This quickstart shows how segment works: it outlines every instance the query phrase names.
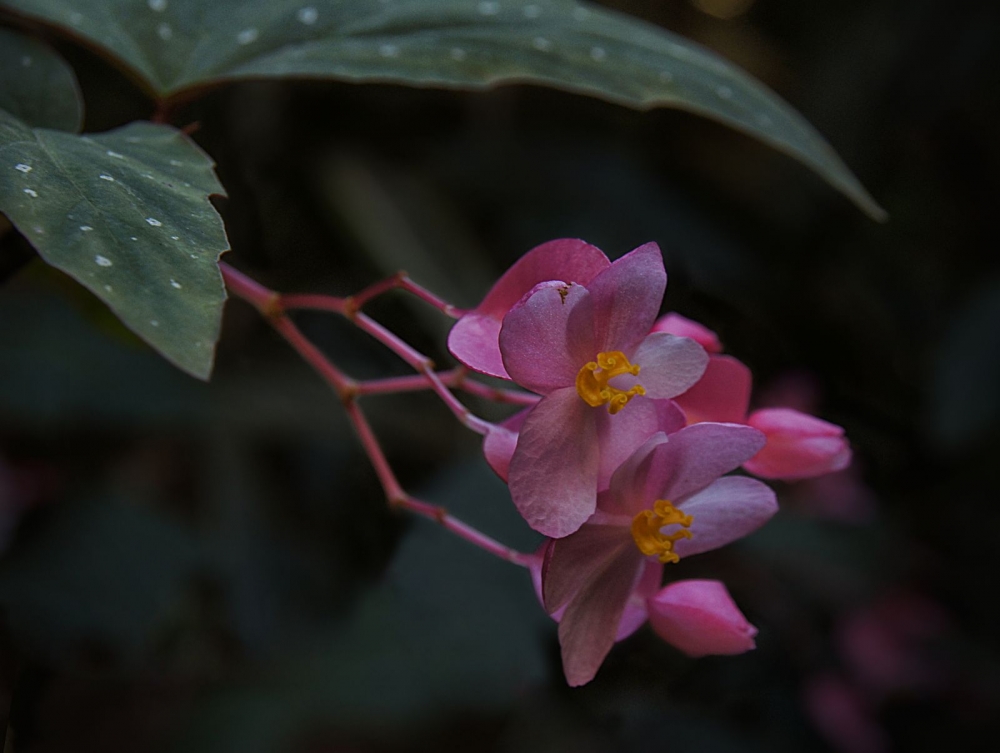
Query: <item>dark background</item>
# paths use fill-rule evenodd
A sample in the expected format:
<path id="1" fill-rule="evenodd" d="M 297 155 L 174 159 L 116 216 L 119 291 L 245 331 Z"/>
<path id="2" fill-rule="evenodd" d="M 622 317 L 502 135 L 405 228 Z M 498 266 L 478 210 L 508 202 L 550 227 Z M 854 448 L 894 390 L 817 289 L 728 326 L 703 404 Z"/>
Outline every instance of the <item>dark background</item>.
<path id="1" fill-rule="evenodd" d="M 853 471 L 824 483 L 776 484 L 783 510 L 765 529 L 742 543 L 671 568 L 670 577 L 722 577 L 759 633 L 757 650 L 742 656 L 688 660 L 644 629 L 614 650 L 593 684 L 573 691 L 562 680 L 554 628 L 536 604 L 526 576 L 423 522 L 391 514 L 334 396 L 245 303 L 228 303 L 215 376 L 208 386 L 184 376 L 140 343 L 80 287 L 38 261 L 10 229 L 0 238 L 0 498 L 5 548 L 0 564 L 0 685 L 10 702 L 12 751 L 652 751 L 995 751 L 1000 697 L 996 456 L 1000 446 L 1000 270 L 996 232 L 1000 7 L 992 1 L 796 0 L 604 2 L 713 47 L 776 89 L 824 133 L 892 217 L 875 224 L 805 169 L 751 140 L 694 116 L 665 110 L 644 113 L 540 88 L 511 87 L 475 94 L 374 86 L 276 82 L 225 87 L 174 113 L 174 124 L 201 123 L 194 138 L 214 157 L 230 198 L 217 200 L 233 246 L 226 260 L 276 289 L 347 294 L 400 268 L 459 306 L 473 306 L 504 268 L 534 245 L 554 237 L 583 237 L 615 257 L 648 240 L 662 245 L 670 279 L 665 306 L 705 322 L 755 372 L 761 402 L 792 400 L 845 427 L 856 451 Z M 460 428 L 435 398 L 420 394 L 365 400 L 376 429 L 406 488 L 463 516 L 507 543 L 529 550 L 537 540 L 512 511 L 505 489 L 482 462 L 476 436 Z M 101 59 L 57 40 L 82 79 L 91 131 L 150 116 L 153 105 Z M 301 315 L 301 327 L 357 378 L 408 373 L 397 359 L 333 316 Z M 425 305 L 397 294 L 371 304 L 370 313 L 443 364 L 447 321 Z"/>

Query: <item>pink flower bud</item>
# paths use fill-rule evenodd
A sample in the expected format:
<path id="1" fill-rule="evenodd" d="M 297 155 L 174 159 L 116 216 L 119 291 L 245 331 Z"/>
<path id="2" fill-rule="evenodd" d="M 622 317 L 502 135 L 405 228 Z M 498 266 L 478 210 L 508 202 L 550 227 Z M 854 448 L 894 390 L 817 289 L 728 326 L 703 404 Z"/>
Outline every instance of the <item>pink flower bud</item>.
<path id="1" fill-rule="evenodd" d="M 747 471 L 764 478 L 792 480 L 811 477 L 841 470 L 849 465 L 852 453 L 841 427 L 789 408 L 770 408 L 756 411 L 748 417 L 747 423 L 765 434 L 768 443 L 758 454 L 743 466 Z"/>
<path id="2" fill-rule="evenodd" d="M 671 312 L 659 318 L 652 327 L 652 332 L 662 332 L 692 339 L 702 346 L 709 354 L 722 353 L 722 346 L 716 333 L 701 324 L 676 313 Z"/>
<path id="3" fill-rule="evenodd" d="M 744 617 L 721 582 L 706 580 L 687 580 L 674 582 L 662 589 L 647 602 L 648 615 L 652 628 L 664 640 L 692 657 L 714 654 L 729 655 L 742 653 L 755 647 L 754 637 L 758 632 Z"/>

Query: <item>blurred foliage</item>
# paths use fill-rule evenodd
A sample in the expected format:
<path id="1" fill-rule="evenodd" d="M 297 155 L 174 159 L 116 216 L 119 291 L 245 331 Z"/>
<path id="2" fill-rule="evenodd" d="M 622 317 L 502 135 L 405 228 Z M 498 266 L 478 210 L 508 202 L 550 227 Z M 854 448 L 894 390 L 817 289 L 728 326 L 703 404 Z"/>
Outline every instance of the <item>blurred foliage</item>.
<path id="1" fill-rule="evenodd" d="M 829 137 L 892 215 L 887 225 L 874 225 L 803 169 L 743 137 L 684 114 L 638 113 L 566 94 L 519 86 L 479 94 L 311 83 L 243 83 L 178 108 L 175 123 L 201 122 L 194 139 L 215 159 L 230 198 L 220 202 L 238 265 L 274 288 L 346 294 L 400 268 L 461 306 L 472 305 L 506 266 L 536 243 L 560 236 L 581 236 L 616 256 L 649 239 L 662 244 L 670 277 L 667 306 L 711 325 L 765 387 L 793 370 L 810 374 L 820 393 L 819 414 L 845 426 L 856 450 L 858 474 L 837 487 L 798 484 L 779 488 L 784 510 L 773 523 L 742 545 L 677 565 L 672 577 L 722 577 L 759 632 L 757 651 L 743 656 L 686 660 L 645 629 L 614 650 L 594 684 L 573 692 L 562 684 L 554 629 L 536 606 L 526 577 L 428 525 L 392 515 L 334 397 L 245 304 L 227 305 L 215 377 L 207 386 L 180 374 L 127 331 L 89 294 L 37 260 L 6 279 L 0 301 L 0 497 L 14 531 L 0 567 L 0 679 L 10 695 L 13 751 L 277 750 L 282 751 L 646 751 L 662 744 L 695 751 L 859 750 L 828 731 L 851 723 L 880 729 L 895 751 L 992 750 L 1000 717 L 996 537 L 999 380 L 995 379 L 998 265 L 993 214 L 998 198 L 997 91 L 1000 75 L 1000 9 L 993 3 L 759 0 L 724 22 L 721 1 L 651 3 L 607 2 L 713 47 L 781 92 Z M 503 541 L 533 547 L 479 456 L 476 441 L 428 394 L 367 400 L 376 431 L 407 488 L 451 507 Z M 85 130 L 103 130 L 150 114 L 132 85 L 89 51 L 55 40 L 79 76 L 88 106 Z M 342 366 L 359 377 L 406 373 L 403 365 L 339 320 L 303 314 L 298 323 Z M 392 295 L 371 305 L 371 314 L 443 364 L 443 321 L 420 303 Z M 893 686 L 858 670 L 863 648 L 904 668 Z M 25 256 L 24 241 L 8 230 L 0 241 L 0 270 Z M 836 676 L 842 704 L 810 702 L 817 680 Z M 865 501 L 865 516 L 828 519 L 849 493 Z M 898 605 L 928 601 L 943 620 Z"/>

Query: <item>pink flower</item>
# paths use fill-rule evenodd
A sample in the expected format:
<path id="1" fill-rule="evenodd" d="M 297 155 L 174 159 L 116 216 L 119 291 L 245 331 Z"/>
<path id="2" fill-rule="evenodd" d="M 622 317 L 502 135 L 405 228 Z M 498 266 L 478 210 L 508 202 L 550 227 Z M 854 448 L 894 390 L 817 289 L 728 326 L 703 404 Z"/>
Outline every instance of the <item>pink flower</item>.
<path id="1" fill-rule="evenodd" d="M 740 654 L 755 648 L 754 637 L 758 632 L 745 618 L 721 582 L 706 580 L 683 580 L 669 584 L 647 601 L 650 622 L 655 632 L 664 640 L 691 657 Z"/>
<path id="2" fill-rule="evenodd" d="M 669 312 L 655 322 L 652 329 L 653 332 L 664 332 L 692 339 L 699 343 L 709 354 L 717 354 L 722 352 L 722 345 L 716 333 L 699 323 L 674 312 Z"/>
<path id="3" fill-rule="evenodd" d="M 559 281 L 540 282 L 504 317 L 498 340 L 505 370 L 519 385 L 544 396 L 523 421 L 510 462 L 508 478 L 512 499 L 531 527 L 556 539 L 576 531 L 594 513 L 600 480 L 658 427 L 656 402 L 639 398 L 670 398 L 688 389 L 701 377 L 708 355 L 696 342 L 664 333 L 650 333 L 667 283 L 659 248 L 651 242 L 620 258 L 584 285 Z"/>
<path id="4" fill-rule="evenodd" d="M 852 453 L 844 437 L 844 428 L 789 408 L 769 408 L 755 411 L 746 420 L 747 424 L 763 432 L 767 437 L 767 444 L 760 453 L 743 466 L 750 472 L 764 478 L 792 480 L 813 477 L 844 469 L 850 462 Z"/>
<path id="5" fill-rule="evenodd" d="M 752 378 L 749 369 L 734 357 L 718 354 L 718 340 L 710 330 L 697 323 L 675 314 L 667 314 L 654 324 L 654 330 L 682 333 L 697 340 L 712 353 L 702 378 L 689 390 L 674 399 L 685 413 L 688 425 L 704 421 L 744 423 L 760 430 L 768 438 L 765 448 L 743 466 L 746 470 L 763 478 L 793 480 L 814 477 L 844 469 L 850 464 L 852 453 L 844 434 L 843 428 L 792 408 L 763 408 L 747 415 L 750 401 Z"/>
<path id="6" fill-rule="evenodd" d="M 554 280 L 585 285 L 610 266 L 610 262 L 601 250 L 581 240 L 571 239 L 558 239 L 539 245 L 520 258 L 494 285 L 479 305 L 461 318 L 449 333 L 448 346 L 451 353 L 463 363 L 476 371 L 503 378 L 510 379 L 502 360 L 498 340 L 503 318 L 521 299 L 539 283 Z"/>
<path id="7" fill-rule="evenodd" d="M 616 643 L 630 636 L 648 620 L 661 638 L 689 656 L 738 654 L 755 648 L 754 637 L 758 631 L 744 617 L 721 582 L 708 580 L 690 580 L 676 581 L 660 589 L 664 564 L 648 557 L 620 617 L 614 639 Z M 530 567 L 535 593 L 542 601 L 542 557 Z M 566 610 L 565 605 L 549 615 L 558 623 Z"/>
<path id="8" fill-rule="evenodd" d="M 764 483 L 745 477 L 719 478 L 753 456 L 763 446 L 763 435 L 747 426 L 705 423 L 687 427 L 669 436 L 660 432 L 651 437 L 614 472 L 608 489 L 600 494 L 597 513 L 574 534 L 548 542 L 542 570 L 543 601 L 547 612 L 554 614 L 563 608 L 559 630 L 565 676 L 572 686 L 590 682 L 618 635 L 626 610 L 651 558 L 660 563 L 676 562 L 682 557 L 714 549 L 757 530 L 777 510 L 774 494 Z M 655 629 L 684 650 L 695 654 L 747 645 L 750 635 L 716 591 L 696 594 L 674 584 L 646 602 Z M 698 630 L 704 631 L 704 644 L 695 640 Z"/>

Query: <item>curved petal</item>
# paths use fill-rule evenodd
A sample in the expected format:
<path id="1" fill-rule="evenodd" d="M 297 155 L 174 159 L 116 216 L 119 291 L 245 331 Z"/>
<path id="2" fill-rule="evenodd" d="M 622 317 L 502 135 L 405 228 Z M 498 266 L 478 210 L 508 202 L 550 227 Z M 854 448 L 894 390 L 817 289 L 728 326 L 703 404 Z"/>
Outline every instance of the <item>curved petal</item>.
<path id="1" fill-rule="evenodd" d="M 499 424 L 491 424 L 488 429 L 483 444 L 483 450 L 485 458 L 490 466 L 499 477 L 506 482 L 508 478 L 510 461 L 516 448 L 519 432 L 531 408 L 527 408 L 511 416 Z"/>
<path id="2" fill-rule="evenodd" d="M 474 370 L 503 378 L 509 378 L 501 358 L 498 340 L 502 319 L 516 303 L 537 284 L 549 280 L 560 280 L 585 285 L 611 264 L 599 249 L 578 239 L 558 239 L 537 246 L 522 257 L 501 276 L 476 308 L 461 318 L 448 335 L 448 349 L 457 359 Z"/>
<path id="3" fill-rule="evenodd" d="M 765 441 L 763 434 L 745 425 L 705 422 L 686 427 L 668 437 L 669 441 L 656 448 L 646 485 L 647 493 L 654 495 L 646 501 L 646 506 L 656 499 L 668 499 L 676 503 L 688 495 L 704 487 L 721 476 L 737 468 L 761 449 Z"/>
<path id="4" fill-rule="evenodd" d="M 627 529 L 621 526 L 585 524 L 576 532 L 561 539 L 554 539 L 547 544 L 541 569 L 541 589 L 543 606 L 548 613 L 553 614 L 566 605 L 585 585 L 613 559 L 619 555 L 622 546 L 631 542 L 631 537 Z"/>
<path id="5" fill-rule="evenodd" d="M 648 398 L 672 398 L 689 390 L 701 379 L 709 362 L 709 357 L 705 350 L 693 340 L 664 333 L 651 333 L 643 340 L 631 357 L 631 363 L 640 365 L 640 373 L 636 376 L 626 374 L 611 380 L 612 386 L 626 390 L 635 384 L 642 384 Z"/>
<path id="6" fill-rule="evenodd" d="M 615 642 L 619 642 L 630 636 L 645 623 L 648 616 L 647 600 L 655 594 L 660 587 L 664 565 L 653 558 L 645 558 L 643 565 L 643 571 L 623 611 L 615 638 Z"/>
<path id="7" fill-rule="evenodd" d="M 576 283 L 585 286 L 611 264 L 605 254 L 598 248 L 579 239 L 557 239 L 537 246 L 518 259 L 498 280 L 474 311 L 502 320 L 508 311 L 527 293 L 539 283 L 554 280 Z"/>
<path id="8" fill-rule="evenodd" d="M 745 423 L 751 394 L 752 377 L 749 369 L 734 357 L 722 355 L 711 356 L 704 373 L 697 383 L 683 394 L 676 397 L 676 401 L 685 413 L 688 424 L 710 421 L 719 422 Z"/>
<path id="9" fill-rule="evenodd" d="M 619 642 L 630 636 L 647 621 L 647 600 L 655 594 L 660 586 L 664 565 L 653 559 L 647 558 L 643 564 L 643 570 L 638 582 L 624 608 L 615 637 L 615 642 Z M 542 590 L 542 563 L 544 554 L 554 540 L 549 540 L 529 563 L 529 569 L 533 587 L 540 604 L 544 605 Z M 564 603 L 549 615 L 556 623 L 560 622 L 568 604 Z M 578 585 L 571 588 L 574 595 L 579 589 Z M 557 541 L 566 542 L 572 536 Z"/>
<path id="10" fill-rule="evenodd" d="M 694 518 L 689 530 L 692 535 L 690 539 L 679 539 L 674 545 L 674 551 L 682 558 L 718 548 L 747 535 L 758 529 L 777 512 L 778 508 L 774 492 L 768 486 L 757 480 L 741 476 L 733 476 L 719 479 L 701 491 L 678 504 L 682 511 Z"/>
<path id="11" fill-rule="evenodd" d="M 605 484 L 598 484 L 602 491 L 598 498 L 598 509 L 611 518 L 615 516 L 626 516 L 630 519 L 642 509 L 646 509 L 661 491 L 662 480 L 658 477 L 652 479 L 652 485 L 648 485 L 653 449 L 667 441 L 667 435 L 677 432 L 684 427 L 684 418 L 682 413 L 671 400 L 650 401 L 656 408 L 657 432 L 647 433 L 646 441 L 624 458 L 619 459 L 621 454 L 610 447 L 606 450 L 599 426 L 599 439 L 602 443 L 602 475 L 598 481 L 603 481 L 606 451 L 618 462 L 606 484 L 607 492 L 603 491 Z M 632 448 L 639 436 L 638 431 L 636 435 L 621 438 L 626 448 Z M 649 428 L 643 424 L 640 429 L 645 434 Z M 614 419 L 624 414 L 624 409 Z"/>
<path id="12" fill-rule="evenodd" d="M 573 387 L 552 392 L 531 409 L 520 432 L 516 447 L 509 466 L 508 483 L 514 504 L 531 527 L 547 536 L 559 538 L 576 531 L 594 512 L 596 504 L 599 457 L 593 409 L 582 401 Z"/>
<path id="13" fill-rule="evenodd" d="M 661 431 L 650 437 L 638 448 L 616 469 L 611 478 L 608 491 L 599 495 L 599 505 L 601 512 L 611 516 L 622 516 L 630 524 L 633 517 L 640 511 L 649 507 L 658 491 L 647 491 L 647 485 L 656 450 L 668 442 L 668 436 Z"/>
<path id="14" fill-rule="evenodd" d="M 577 375 L 581 368 L 596 355 L 590 336 L 592 309 L 589 292 L 581 285 L 551 281 L 539 284 L 505 316 L 499 335 L 500 349 L 506 371 L 515 382 L 543 395 L 560 388 L 575 385 Z"/>
<path id="15" fill-rule="evenodd" d="M 499 343 L 499 336 L 501 328 L 501 319 L 490 315 L 474 312 L 466 313 L 452 328 L 447 339 L 448 349 L 461 363 L 478 372 L 501 378 L 510 379 L 503 364 Z"/>
<path id="16" fill-rule="evenodd" d="M 646 243 L 615 261 L 587 285 L 594 302 L 594 353 L 619 350 L 629 355 L 649 332 L 659 311 L 666 286 L 666 275 L 660 250 L 656 243 Z"/>
<path id="17" fill-rule="evenodd" d="M 746 422 L 766 434 L 767 444 L 761 451 L 744 465 L 748 471 L 764 478 L 793 480 L 817 476 L 844 469 L 850 464 L 852 453 L 841 427 L 790 408 L 774 408 L 755 411 Z"/>
<path id="18" fill-rule="evenodd" d="M 647 603 L 652 629 L 664 640 L 690 656 L 739 654 L 755 648 L 754 637 L 758 632 L 745 618 L 721 582 L 706 580 L 688 580 L 675 582 L 665 587 Z"/>
<path id="19" fill-rule="evenodd" d="M 722 353 L 722 346 L 716 333 L 703 325 L 695 321 L 674 312 L 670 312 L 657 320 L 652 327 L 652 332 L 664 332 L 678 336 L 692 339 L 699 343 L 709 354 Z"/>
<path id="20" fill-rule="evenodd" d="M 625 542 L 616 556 L 589 580 L 569 603 L 558 628 L 564 670 L 569 686 L 584 685 L 593 678 L 614 642 L 625 607 L 642 572 L 643 558 L 630 542 Z"/>
<path id="21" fill-rule="evenodd" d="M 611 476 L 622 463 L 651 436 L 657 432 L 670 433 L 684 427 L 684 417 L 680 410 L 670 400 L 653 400 L 637 395 L 618 414 L 612 415 L 605 410 L 595 410 L 597 433 L 600 450 L 600 468 L 598 476 L 598 489 L 608 488 Z"/>

